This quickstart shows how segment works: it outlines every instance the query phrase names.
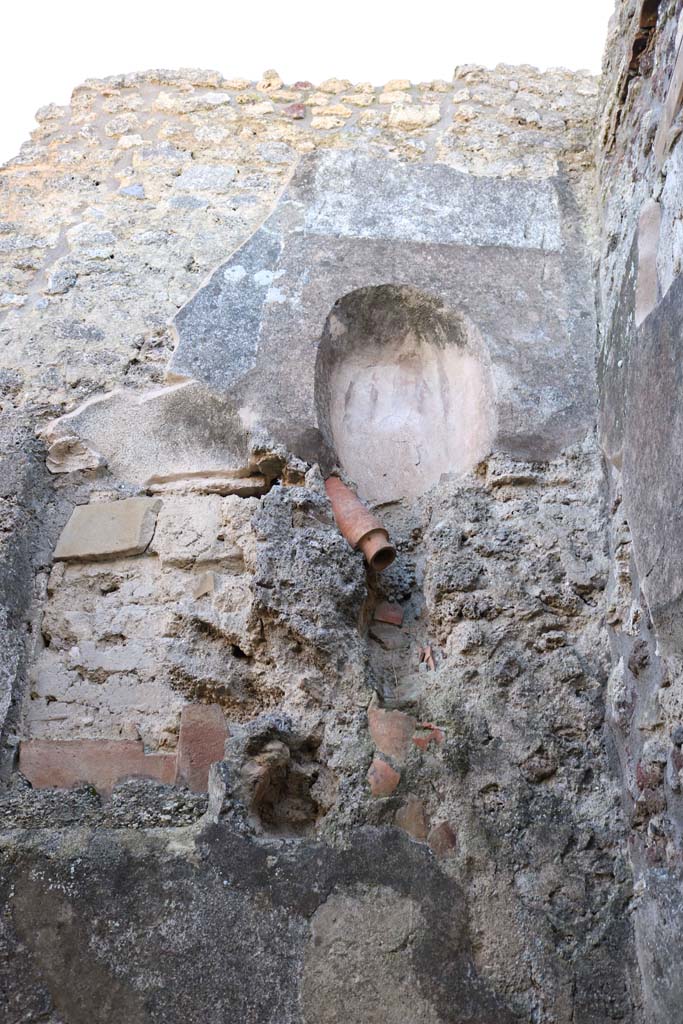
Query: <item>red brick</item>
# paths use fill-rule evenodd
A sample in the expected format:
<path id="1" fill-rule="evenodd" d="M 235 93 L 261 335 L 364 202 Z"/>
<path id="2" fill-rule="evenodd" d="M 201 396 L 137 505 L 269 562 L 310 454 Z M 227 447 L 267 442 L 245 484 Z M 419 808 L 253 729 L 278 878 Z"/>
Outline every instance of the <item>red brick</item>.
<path id="1" fill-rule="evenodd" d="M 432 723 L 418 723 L 418 733 L 413 738 L 413 743 L 424 751 L 433 742 L 439 746 L 445 739 L 444 732 Z"/>
<path id="2" fill-rule="evenodd" d="M 451 825 L 447 822 L 441 822 L 430 829 L 428 836 L 428 842 L 435 855 L 440 859 L 452 856 L 456 848 L 457 840 L 456 834 Z"/>
<path id="3" fill-rule="evenodd" d="M 406 757 L 410 749 L 411 740 L 415 729 L 416 719 L 398 710 L 388 711 L 375 707 L 371 707 L 368 712 L 368 721 L 371 736 L 378 750 L 387 755 L 400 761 Z"/>
<path id="4" fill-rule="evenodd" d="M 423 840 L 427 839 L 428 825 L 428 818 L 422 801 L 414 797 L 410 797 L 396 813 L 395 818 L 396 824 L 416 839 Z"/>
<path id="5" fill-rule="evenodd" d="M 378 797 L 386 797 L 391 795 L 396 789 L 399 783 L 401 777 L 399 772 L 386 762 L 376 757 L 371 764 L 367 774 L 367 778 L 371 789 L 372 795 Z"/>
<path id="6" fill-rule="evenodd" d="M 35 788 L 70 788 L 80 783 L 89 783 L 104 795 L 109 795 L 117 782 L 130 777 L 152 778 L 164 783 L 174 784 L 176 772 L 176 755 L 169 753 L 145 754 L 142 742 L 133 740 L 88 739 L 64 741 L 38 739 L 21 742 L 19 769 Z"/>
<path id="7" fill-rule="evenodd" d="M 376 606 L 373 617 L 376 621 L 385 623 L 399 627 L 403 624 L 404 612 L 400 605 L 383 601 Z"/>
<path id="8" fill-rule="evenodd" d="M 184 707 L 181 712 L 180 730 L 177 757 L 177 773 L 178 781 L 184 783 L 192 792 L 206 792 L 208 787 L 208 777 L 210 765 L 223 759 L 225 742 L 229 734 L 222 709 L 217 705 L 192 704 Z"/>

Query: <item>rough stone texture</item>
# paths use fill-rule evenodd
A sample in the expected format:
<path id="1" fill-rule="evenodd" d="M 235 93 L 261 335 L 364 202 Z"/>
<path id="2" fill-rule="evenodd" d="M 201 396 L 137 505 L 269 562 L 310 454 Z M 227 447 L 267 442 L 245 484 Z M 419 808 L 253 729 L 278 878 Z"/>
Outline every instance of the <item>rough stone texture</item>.
<path id="1" fill-rule="evenodd" d="M 608 688 L 608 717 L 619 753 L 624 805 L 630 826 L 628 846 L 634 878 L 634 920 L 647 1024 L 664 1024 L 680 1017 L 683 1000 L 680 984 L 683 966 L 679 937 L 683 921 L 683 806 L 681 802 L 683 653 L 681 625 L 683 523 L 680 516 L 681 471 L 681 309 L 683 148 L 680 135 L 682 4 L 663 0 L 659 3 L 622 3 L 617 6 L 607 47 L 602 92 L 599 159 L 602 238 L 599 283 L 603 324 L 599 366 L 601 438 L 608 463 L 611 568 L 607 599 L 613 662 Z"/>
<path id="2" fill-rule="evenodd" d="M 111 561 L 56 565 L 50 577 L 42 627 L 43 641 L 35 655 L 24 708 L 26 733 L 35 738 L 117 738 L 133 727 L 151 749 L 176 745 L 181 707 L 188 701 L 216 702 L 238 719 L 278 703 L 287 692 L 293 701 L 303 685 L 316 687 L 324 662 L 346 630 L 347 646 L 360 647 L 355 627 L 364 593 L 361 556 L 353 554 L 337 531 L 327 501 L 302 488 L 275 488 L 258 511 L 263 528 L 254 532 L 249 520 L 259 505 L 256 499 L 176 496 L 164 499 L 152 545 L 144 556 Z M 311 657 L 307 680 L 293 676 L 287 663 L 292 644 L 304 644 Z M 197 579 L 204 583 L 207 570 L 213 574 L 209 591 L 195 596 Z M 329 581 L 326 602 L 321 602 L 317 590 L 326 574 Z M 293 586 L 299 588 L 300 604 L 290 596 Z M 264 621 L 272 622 L 272 629 L 264 631 Z"/>
<path id="3" fill-rule="evenodd" d="M 255 85 L 210 72 L 152 72 L 118 77 L 78 88 L 68 108 L 44 107 L 32 142 L 0 172 L 0 401 L 10 429 L 3 433 L 0 594 L 8 612 L 11 705 L 5 732 L 9 771 L 17 741 L 128 745 L 185 766 L 189 704 L 219 705 L 230 729 L 221 759 L 211 764 L 208 798 L 181 786 L 134 778 L 115 785 L 106 801 L 89 787 L 36 789 L 15 771 L 1 795 L 4 900 L 2 992 L 9 1019 L 69 1024 L 95 1021 L 424 1021 L 425 1024 L 662 1024 L 678 1017 L 680 908 L 677 812 L 683 765 L 675 605 L 676 559 L 661 563 L 658 537 L 676 538 L 675 523 L 644 536 L 674 461 L 657 441 L 667 416 L 676 430 L 677 370 L 652 403 L 656 416 L 639 428 L 634 411 L 648 408 L 656 359 L 679 336 L 674 265 L 679 246 L 677 139 L 667 136 L 656 181 L 650 152 L 673 64 L 674 9 L 621 5 L 603 80 L 600 162 L 601 441 L 609 461 L 610 500 L 594 436 L 595 82 L 588 74 L 458 67 L 452 82 L 388 82 L 382 90 L 334 79 L 288 87 L 271 70 Z M 396 540 L 399 558 L 380 578 L 338 534 L 322 482 L 336 461 L 352 477 L 331 411 L 335 373 L 369 332 L 390 376 L 397 353 L 388 352 L 391 335 L 411 336 L 399 353 L 426 353 L 435 364 L 454 346 L 471 358 L 490 398 L 482 444 L 462 464 L 446 458 L 410 489 L 397 485 L 377 511 Z M 104 561 L 56 562 L 49 571 L 58 534 L 73 509 L 162 495 L 154 537 L 142 553 Z M 407 408 L 429 422 L 445 374 L 414 373 Z M 636 329 L 634 313 L 640 252 L 663 299 Z M 635 227 L 645 202 L 661 204 L 660 239 L 639 249 Z M 389 476 L 405 424 L 376 447 Z M 374 621 L 382 603 L 400 608 L 402 625 Z M 196 769 L 221 756 L 218 720 L 210 732 L 212 753 Z"/>

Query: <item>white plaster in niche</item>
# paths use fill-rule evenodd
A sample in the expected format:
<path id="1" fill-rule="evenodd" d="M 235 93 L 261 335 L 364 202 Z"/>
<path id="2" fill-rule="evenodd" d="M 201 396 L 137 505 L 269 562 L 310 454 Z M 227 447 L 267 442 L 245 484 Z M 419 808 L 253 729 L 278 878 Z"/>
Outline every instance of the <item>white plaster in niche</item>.
<path id="1" fill-rule="evenodd" d="M 338 301 L 328 320 L 321 344 L 317 370 L 317 402 L 321 427 L 344 469 L 355 482 L 362 498 L 374 502 L 417 496 L 439 481 L 443 473 L 464 474 L 491 450 L 495 421 L 492 386 L 483 348 L 473 328 L 460 316 L 444 308 L 437 300 L 414 289 L 389 285 L 358 290 Z"/>

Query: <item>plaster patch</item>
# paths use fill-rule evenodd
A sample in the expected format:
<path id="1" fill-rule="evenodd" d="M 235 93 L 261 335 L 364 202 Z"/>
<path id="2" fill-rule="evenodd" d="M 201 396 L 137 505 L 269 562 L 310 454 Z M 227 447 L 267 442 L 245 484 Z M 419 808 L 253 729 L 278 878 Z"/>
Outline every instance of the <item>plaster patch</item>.
<path id="1" fill-rule="evenodd" d="M 236 266 L 230 266 L 225 269 L 223 273 L 223 279 L 225 282 L 230 284 L 237 283 L 245 277 L 247 273 L 246 269 L 241 264 Z"/>

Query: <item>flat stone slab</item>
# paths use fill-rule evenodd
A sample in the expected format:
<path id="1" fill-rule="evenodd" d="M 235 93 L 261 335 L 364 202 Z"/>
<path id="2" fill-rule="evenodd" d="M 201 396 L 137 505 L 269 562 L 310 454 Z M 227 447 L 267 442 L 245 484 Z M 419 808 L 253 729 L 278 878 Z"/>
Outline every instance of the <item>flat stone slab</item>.
<path id="1" fill-rule="evenodd" d="M 162 503 L 160 499 L 142 497 L 76 506 L 59 539 L 54 556 L 55 560 L 70 561 L 96 561 L 142 554 L 151 542 L 156 524 L 157 515 Z"/>
<path id="2" fill-rule="evenodd" d="M 187 382 L 142 393 L 119 389 L 89 400 L 72 412 L 50 423 L 42 435 L 48 447 L 48 469 L 55 472 L 106 464 L 110 472 L 120 480 L 147 489 L 163 488 L 168 482 L 176 486 L 206 483 L 211 480 L 226 493 L 231 493 L 231 480 L 251 473 L 247 432 L 231 400 L 196 382 Z M 70 457 L 65 459 L 64 448 Z"/>

